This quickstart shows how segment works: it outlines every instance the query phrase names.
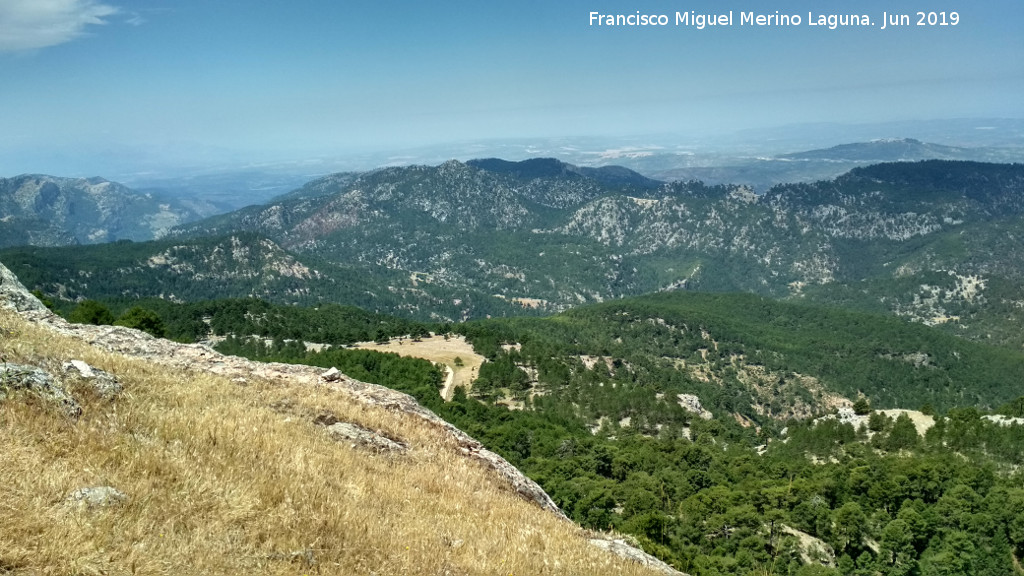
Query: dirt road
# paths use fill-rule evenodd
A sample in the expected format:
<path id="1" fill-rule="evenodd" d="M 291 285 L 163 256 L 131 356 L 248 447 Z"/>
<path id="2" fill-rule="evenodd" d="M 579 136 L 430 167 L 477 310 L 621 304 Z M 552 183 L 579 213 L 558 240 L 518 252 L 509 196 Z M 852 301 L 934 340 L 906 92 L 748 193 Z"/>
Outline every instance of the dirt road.
<path id="1" fill-rule="evenodd" d="M 479 371 L 480 367 L 485 359 L 474 352 L 472 346 L 461 336 L 450 336 L 447 340 L 442 336 L 435 335 L 417 342 L 407 338 L 401 339 L 392 339 L 388 344 L 379 344 L 372 342 L 357 343 L 354 347 L 385 352 L 393 352 L 403 356 L 422 358 L 446 366 L 446 377 L 441 394 L 447 402 L 452 399 L 455 388 L 461 386 L 468 392 Z M 456 366 L 455 358 L 461 359 L 461 366 Z"/>

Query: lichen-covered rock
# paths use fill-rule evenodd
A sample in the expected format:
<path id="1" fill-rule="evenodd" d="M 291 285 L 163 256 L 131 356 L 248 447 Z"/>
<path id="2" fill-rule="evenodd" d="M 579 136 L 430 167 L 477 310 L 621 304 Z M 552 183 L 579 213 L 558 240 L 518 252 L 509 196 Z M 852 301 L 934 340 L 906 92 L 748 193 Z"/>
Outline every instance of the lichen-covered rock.
<path id="1" fill-rule="evenodd" d="M 334 438 L 341 441 L 351 441 L 353 445 L 367 448 L 380 453 L 404 453 L 409 451 L 409 447 L 405 443 L 400 443 L 387 437 L 382 434 L 352 423 L 338 421 L 327 426 L 328 433 Z"/>
<path id="2" fill-rule="evenodd" d="M 0 263 L 0 306 L 15 310 L 25 317 L 32 320 L 49 319 L 56 317 L 53 313 L 25 288 L 11 271 Z"/>
<path id="3" fill-rule="evenodd" d="M 646 567 L 656 569 L 667 575 L 684 575 L 682 573 L 660 560 L 640 550 L 635 546 L 622 539 L 607 537 L 596 537 L 590 539 L 590 543 L 595 546 L 609 551 L 621 557 L 626 558 Z"/>
<path id="4" fill-rule="evenodd" d="M 98 486 L 96 487 L 88 487 L 77 489 L 65 498 L 65 503 L 69 505 L 85 508 L 95 508 L 116 506 L 121 504 L 127 500 L 127 496 L 123 493 L 115 488 L 108 486 Z"/>
<path id="5" fill-rule="evenodd" d="M 72 360 L 62 365 L 62 369 L 66 377 L 71 378 L 78 378 L 95 390 L 98 395 L 106 399 L 111 399 L 119 395 L 124 390 L 121 384 L 112 374 L 93 367 L 81 360 Z"/>
<path id="6" fill-rule="evenodd" d="M 1 363 L 0 368 L 0 399 L 5 399 L 11 392 L 24 391 L 35 395 L 47 402 L 53 404 L 70 417 L 76 418 L 81 415 L 82 410 L 80 405 L 68 392 L 63 385 L 47 372 L 35 366 L 7 363 Z"/>

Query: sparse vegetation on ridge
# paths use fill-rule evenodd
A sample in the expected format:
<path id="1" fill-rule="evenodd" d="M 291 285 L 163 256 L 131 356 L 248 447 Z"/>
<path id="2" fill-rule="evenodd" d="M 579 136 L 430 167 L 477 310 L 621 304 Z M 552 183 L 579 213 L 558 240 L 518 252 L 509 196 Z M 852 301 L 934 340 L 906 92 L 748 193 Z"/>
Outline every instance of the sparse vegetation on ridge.
<path id="1" fill-rule="evenodd" d="M 77 422 L 26 396 L 4 402 L 0 411 L 0 482 L 5 492 L 0 515 L 0 570 L 9 574 L 66 573 L 209 574 L 213 573 L 310 574 L 647 574 L 651 572 L 590 546 L 579 530 L 513 495 L 491 473 L 462 456 L 442 431 L 387 409 L 351 403 L 341 394 L 299 383 L 249 381 L 241 383 L 204 372 L 175 373 L 147 361 L 105 352 L 25 322 L 5 309 L 0 312 L 0 355 L 7 361 L 44 365 L 80 358 L 117 376 L 125 386 L 124 396 L 109 402 L 76 390 L 85 408 Z M 313 419 L 324 412 L 400 438 L 413 448 L 407 457 L 391 457 L 364 452 L 333 440 Z M 122 504 L 109 508 L 67 510 L 63 499 L 82 486 L 111 485 L 126 496 Z"/>

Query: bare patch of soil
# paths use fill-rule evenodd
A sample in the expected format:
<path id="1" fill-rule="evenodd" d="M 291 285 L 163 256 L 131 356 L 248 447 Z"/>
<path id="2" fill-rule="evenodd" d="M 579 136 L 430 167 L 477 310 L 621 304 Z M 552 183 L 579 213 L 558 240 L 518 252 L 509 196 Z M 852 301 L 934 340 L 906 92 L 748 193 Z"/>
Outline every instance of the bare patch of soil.
<path id="1" fill-rule="evenodd" d="M 446 337 L 435 335 L 416 342 L 407 338 L 393 339 L 386 344 L 367 342 L 357 343 L 354 347 L 364 349 L 396 353 L 402 356 L 421 358 L 446 366 L 446 376 L 441 396 L 448 402 L 452 399 L 455 388 L 462 386 L 468 393 L 481 365 L 485 361 L 484 357 L 476 353 L 462 335 Z M 461 366 L 456 366 L 455 358 L 461 359 Z"/>

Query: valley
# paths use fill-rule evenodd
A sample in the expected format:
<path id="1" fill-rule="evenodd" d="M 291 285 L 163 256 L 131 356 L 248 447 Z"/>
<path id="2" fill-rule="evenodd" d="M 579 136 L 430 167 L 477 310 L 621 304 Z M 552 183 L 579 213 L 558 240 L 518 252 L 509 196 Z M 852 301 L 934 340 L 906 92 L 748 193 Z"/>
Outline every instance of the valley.
<path id="1" fill-rule="evenodd" d="M 220 352 L 282 367 L 295 363 L 401 391 L 532 478 L 570 519 L 589 529 L 627 533 L 642 549 L 688 574 L 879 574 L 933 573 L 966 541 L 979 553 L 964 557 L 970 573 L 1000 575 L 1024 554 L 1024 543 L 1011 520 L 1024 501 L 1019 484 L 1024 428 L 1019 377 L 1024 371 L 1020 230 L 1024 208 L 1024 170 L 1019 164 L 937 161 L 872 164 L 820 182 L 781 184 L 759 194 L 747 185 L 655 181 L 623 168 L 586 168 L 547 158 L 518 162 L 487 159 L 327 175 L 263 204 L 179 225 L 161 239 L 74 246 L 17 246 L 0 249 L 0 260 L 55 311 L 78 322 L 123 325 L 182 342 L 208 342 Z"/>
<path id="2" fill-rule="evenodd" d="M 0 576 L 72 575 L 659 576 L 1024 576 L 1024 106 L 1024 1 L 898 7 L 892 2 L 798 0 L 771 7 L 702 0 L 674 7 L 584 2 L 244 2 L 92 0 L 0 0 L 0 538 Z"/>

